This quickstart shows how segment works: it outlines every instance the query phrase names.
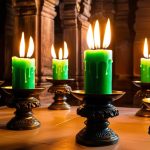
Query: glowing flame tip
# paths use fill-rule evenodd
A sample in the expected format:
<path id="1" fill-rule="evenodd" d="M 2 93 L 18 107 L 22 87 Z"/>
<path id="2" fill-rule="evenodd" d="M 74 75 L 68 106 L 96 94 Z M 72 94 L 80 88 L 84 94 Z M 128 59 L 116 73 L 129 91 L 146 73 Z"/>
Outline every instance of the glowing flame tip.
<path id="1" fill-rule="evenodd" d="M 33 55 L 34 49 L 34 44 L 33 39 L 30 35 L 29 43 L 29 47 L 28 50 L 27 57 L 31 57 Z"/>

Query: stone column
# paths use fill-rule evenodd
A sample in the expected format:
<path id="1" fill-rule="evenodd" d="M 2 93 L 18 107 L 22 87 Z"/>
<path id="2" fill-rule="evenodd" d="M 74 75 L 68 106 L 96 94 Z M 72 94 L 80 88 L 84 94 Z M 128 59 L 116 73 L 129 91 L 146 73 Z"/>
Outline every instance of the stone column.
<path id="1" fill-rule="evenodd" d="M 148 39 L 149 44 L 150 42 L 150 5 L 149 0 L 146 0 L 142 1 L 138 0 L 137 4 L 136 19 L 135 17 L 136 21 L 134 27 L 135 32 L 136 32 L 134 44 L 134 56 L 133 54 L 134 61 L 133 59 L 134 65 L 134 76 L 135 76 L 139 77 L 140 75 L 140 58 L 143 57 L 143 53 L 144 39 L 146 36 Z M 150 50 L 150 48 L 148 49 Z M 150 51 L 148 52 L 150 53 Z"/>
<path id="2" fill-rule="evenodd" d="M 60 11 L 62 24 L 63 28 L 63 38 L 66 42 L 67 41 L 69 49 L 69 76 L 76 79 L 76 88 L 80 88 L 81 85 L 83 88 L 82 80 L 83 82 L 83 53 L 86 48 L 87 50 L 86 37 L 86 33 L 88 28 L 89 22 L 88 24 L 88 19 L 90 16 L 91 0 L 82 0 L 84 1 L 76 0 L 64 0 L 61 4 L 60 2 L 61 7 Z"/>

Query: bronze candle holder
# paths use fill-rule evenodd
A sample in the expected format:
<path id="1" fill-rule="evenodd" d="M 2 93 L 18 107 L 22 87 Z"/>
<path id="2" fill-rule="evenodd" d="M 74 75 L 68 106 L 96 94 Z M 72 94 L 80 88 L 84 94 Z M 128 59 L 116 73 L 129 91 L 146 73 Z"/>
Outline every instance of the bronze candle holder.
<path id="1" fill-rule="evenodd" d="M 117 108 L 112 105 L 112 101 L 114 101 L 118 99 L 124 95 L 125 93 L 126 92 L 118 91 L 113 91 L 112 94 L 84 94 L 86 93 L 82 90 L 76 90 L 71 92 L 77 98 L 80 100 L 83 100 L 83 104 L 77 109 L 77 114 L 83 117 L 86 117 L 87 119 L 85 123 L 86 127 L 83 128 L 76 136 L 76 142 L 82 145 L 89 146 L 100 146 L 111 145 L 117 143 L 119 138 L 118 139 L 118 135 L 111 129 L 107 127 L 109 126 L 108 118 L 118 116 L 119 114 L 119 110 L 118 112 Z"/>
<path id="2" fill-rule="evenodd" d="M 143 99 L 148 98 L 150 98 L 150 83 L 143 83 L 140 81 L 133 81 L 134 85 L 140 88 L 141 89 L 137 91 L 134 97 L 134 100 L 139 100 L 141 103 L 141 108 L 137 111 L 135 115 L 137 116 L 144 117 L 150 117 L 150 109 L 147 104 L 143 102 Z"/>
<path id="3" fill-rule="evenodd" d="M 48 92 L 53 93 L 54 93 L 54 102 L 47 108 L 50 110 L 66 110 L 70 109 L 70 105 L 66 102 L 67 98 L 67 95 L 70 94 L 71 90 L 71 87 L 67 84 L 74 82 L 74 79 L 60 80 L 54 80 L 51 78 L 47 78 L 47 81 L 53 84 L 49 89 Z"/>
<path id="4" fill-rule="evenodd" d="M 29 130 L 34 129 L 40 127 L 40 122 L 33 116 L 32 109 L 40 106 L 40 102 L 39 101 L 36 97 L 45 89 L 43 88 L 38 88 L 38 87 L 34 89 L 12 89 L 12 87 L 10 86 L 2 87 L 2 88 L 4 91 L 4 92 L 10 95 L 10 93 L 13 97 L 11 101 L 7 106 L 11 108 L 16 108 L 15 117 L 12 118 L 7 124 L 7 128 L 11 130 Z"/>

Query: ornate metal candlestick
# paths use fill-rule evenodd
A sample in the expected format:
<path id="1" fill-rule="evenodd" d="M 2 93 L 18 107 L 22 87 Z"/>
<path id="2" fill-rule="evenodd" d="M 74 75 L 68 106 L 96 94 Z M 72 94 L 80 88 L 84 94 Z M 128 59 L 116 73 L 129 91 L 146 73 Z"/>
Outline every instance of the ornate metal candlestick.
<path id="1" fill-rule="evenodd" d="M 136 101 L 140 101 L 141 102 L 141 106 L 140 110 L 136 113 L 136 116 L 145 117 L 150 117 L 150 108 L 145 104 L 147 103 L 144 103 L 142 99 L 146 98 L 150 98 L 150 83 L 143 83 L 140 81 L 133 81 L 134 85 L 141 88 L 141 89 L 137 91 L 134 97 L 135 102 Z"/>
<path id="2" fill-rule="evenodd" d="M 67 98 L 67 95 L 70 94 L 71 90 L 71 88 L 68 84 L 73 82 L 74 80 L 75 79 L 59 80 L 54 80 L 51 78 L 47 78 L 47 81 L 51 82 L 53 85 L 49 88 L 48 92 L 53 93 L 55 94 L 53 100 L 54 98 L 54 103 L 51 104 L 48 108 L 48 109 L 53 110 L 66 110 L 70 109 L 70 105 L 66 102 Z"/>
<path id="3" fill-rule="evenodd" d="M 118 135 L 113 132 L 110 128 L 108 128 L 109 123 L 108 120 L 109 117 L 114 117 L 119 115 L 119 113 L 117 109 L 112 105 L 112 101 L 119 99 L 121 96 L 125 94 L 125 92 L 119 91 L 113 91 L 113 93 L 111 94 L 102 94 L 104 95 L 96 94 L 85 94 L 83 90 L 75 90 L 77 91 L 72 91 L 72 94 L 77 98 L 80 100 L 83 100 L 83 105 L 80 106 L 77 110 L 77 114 L 87 118 L 87 120 L 85 123 L 86 127 L 83 128 L 76 136 L 76 142 L 82 145 L 89 146 L 96 146 L 111 145 L 117 143 L 118 139 Z"/>
<path id="4" fill-rule="evenodd" d="M 7 128 L 13 130 L 26 130 L 38 128 L 40 126 L 40 122 L 33 116 L 32 109 L 40 106 L 40 103 L 38 99 L 36 98 L 34 98 L 40 94 L 44 89 L 44 88 L 26 89 L 12 89 L 12 87 L 10 86 L 2 87 L 2 89 L 8 94 L 14 95 L 12 100 L 7 106 L 12 108 L 16 108 L 15 117 L 12 118 L 7 124 Z"/>

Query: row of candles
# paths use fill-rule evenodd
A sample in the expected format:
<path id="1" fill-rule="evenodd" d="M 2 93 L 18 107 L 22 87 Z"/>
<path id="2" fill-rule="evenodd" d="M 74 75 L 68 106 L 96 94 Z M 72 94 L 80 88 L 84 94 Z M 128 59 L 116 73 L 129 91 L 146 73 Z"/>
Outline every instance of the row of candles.
<path id="1" fill-rule="evenodd" d="M 95 94 L 108 94 L 112 93 L 112 61 L 113 63 L 112 56 L 112 50 L 110 50 L 106 49 L 109 47 L 111 40 L 111 35 L 110 20 L 108 19 L 106 26 L 103 42 L 103 46 L 101 43 L 100 34 L 100 26 L 98 21 L 96 21 L 94 29 L 94 35 L 92 30 L 92 26 L 90 24 L 87 34 L 87 42 L 89 49 L 84 51 L 84 88 L 86 93 Z M 22 36 L 20 44 L 20 58 L 16 57 L 17 56 L 12 57 L 12 87 L 15 89 L 34 89 L 35 87 L 35 59 L 33 58 L 29 58 L 33 55 L 34 49 L 34 43 L 32 37 L 30 37 L 29 42 L 29 46 L 27 54 L 25 59 L 25 42 L 24 33 L 22 33 Z M 68 43 L 64 42 L 64 49 L 63 51 L 60 47 L 59 53 L 59 57 L 56 56 L 55 50 L 53 44 L 51 48 L 51 53 L 53 58 L 52 61 L 53 79 L 56 80 L 67 80 L 68 78 L 68 49 L 67 44 Z M 141 72 L 141 81 L 144 82 L 150 82 L 150 61 L 148 51 L 148 44 L 147 39 L 145 39 L 144 48 L 144 57 L 146 58 L 141 58 L 141 66 L 140 64 Z"/>

